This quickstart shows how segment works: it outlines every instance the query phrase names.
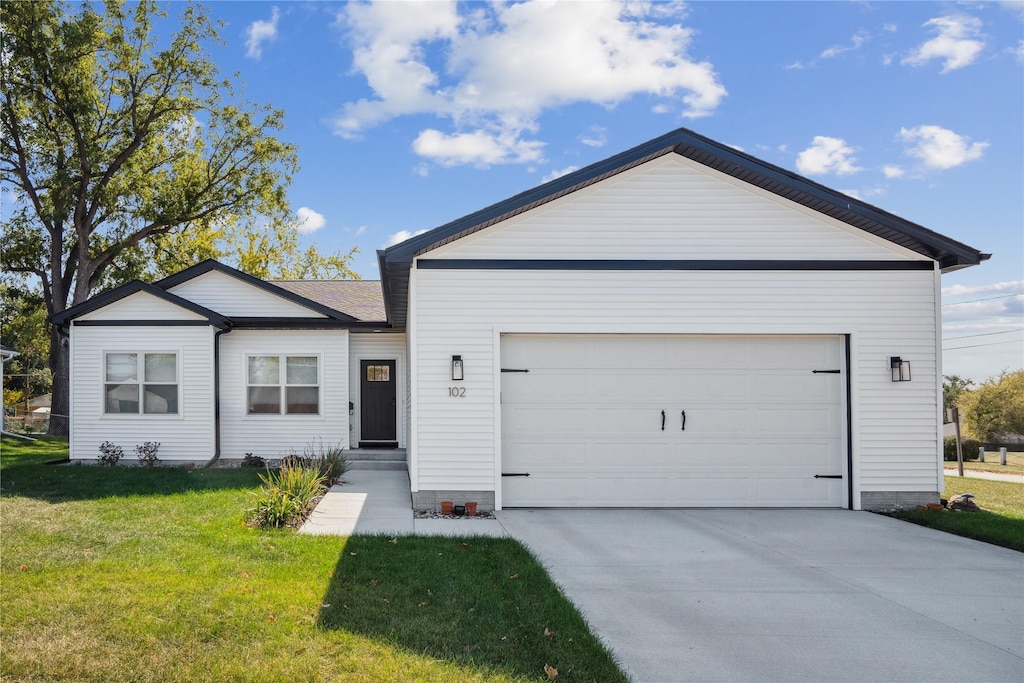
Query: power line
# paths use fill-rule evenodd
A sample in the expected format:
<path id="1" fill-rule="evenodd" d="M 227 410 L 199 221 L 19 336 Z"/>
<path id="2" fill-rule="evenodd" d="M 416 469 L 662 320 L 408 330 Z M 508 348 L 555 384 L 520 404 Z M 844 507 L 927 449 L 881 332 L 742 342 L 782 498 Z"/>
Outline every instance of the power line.
<path id="1" fill-rule="evenodd" d="M 1011 341 L 1000 342 L 996 342 L 984 344 L 971 345 L 954 347 L 945 348 L 941 349 L 944 351 L 963 349 L 974 348 L 997 345 L 1008 344 L 1019 344 L 1023 342 L 1020 340 L 1009 340 Z"/>
<path id="2" fill-rule="evenodd" d="M 998 332 L 983 333 L 944 338 L 943 341 L 948 341 L 976 337 L 996 335 L 1024 331 L 1024 328 L 1017 328 Z"/>
<path id="3" fill-rule="evenodd" d="M 1020 296 L 1024 296 L 1024 293 L 1017 293 L 1013 294 L 1010 294 L 986 298 L 974 300 L 965 301 L 943 304 L 942 307 L 952 306 L 973 303 Z"/>

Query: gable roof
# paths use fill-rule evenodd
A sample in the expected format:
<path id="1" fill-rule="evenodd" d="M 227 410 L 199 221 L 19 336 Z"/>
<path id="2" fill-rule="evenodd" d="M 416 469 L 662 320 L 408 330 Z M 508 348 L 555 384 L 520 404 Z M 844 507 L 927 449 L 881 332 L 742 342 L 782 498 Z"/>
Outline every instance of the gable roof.
<path id="1" fill-rule="evenodd" d="M 272 284 L 308 299 L 349 315 L 362 322 L 376 322 L 384 324 L 387 319 L 380 280 L 274 280 Z"/>
<path id="2" fill-rule="evenodd" d="M 977 264 L 991 256 L 964 244 L 859 200 L 686 129 L 681 128 L 614 156 L 519 194 L 378 252 L 378 256 L 389 321 L 396 326 L 404 326 L 407 312 L 409 271 L 415 257 L 539 206 L 667 154 L 675 153 L 920 254 L 939 263 L 946 272 Z"/>
<path id="3" fill-rule="evenodd" d="M 62 325 L 75 318 L 99 309 L 139 292 L 143 292 L 163 300 L 204 317 L 214 326 L 223 329 L 231 325 L 226 317 L 214 311 L 167 291 L 156 285 L 137 280 L 133 280 L 125 284 L 91 298 L 86 301 L 51 316 L 50 321 L 56 325 Z"/>
<path id="4" fill-rule="evenodd" d="M 356 318 L 346 313 L 313 300 L 268 281 L 253 276 L 214 260 L 209 259 L 154 283 L 157 288 L 170 289 L 187 281 L 213 271 L 224 274 L 301 306 L 324 315 L 331 319 L 346 322 L 357 322 Z"/>

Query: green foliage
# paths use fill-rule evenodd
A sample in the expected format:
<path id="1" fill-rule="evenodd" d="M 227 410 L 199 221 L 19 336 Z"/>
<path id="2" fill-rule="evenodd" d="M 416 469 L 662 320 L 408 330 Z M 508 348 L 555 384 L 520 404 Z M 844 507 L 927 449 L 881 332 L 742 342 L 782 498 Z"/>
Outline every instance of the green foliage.
<path id="1" fill-rule="evenodd" d="M 979 459 L 979 448 L 983 445 L 978 440 L 961 438 L 961 445 L 962 455 L 964 461 L 971 461 Z M 956 441 L 955 437 L 946 437 L 944 440 L 944 460 L 957 462 Z"/>
<path id="2" fill-rule="evenodd" d="M 325 489 L 325 480 L 318 470 L 293 464 L 285 465 L 277 472 L 271 471 L 259 475 L 263 484 L 258 492 L 254 493 L 255 503 L 245 516 L 249 525 L 258 528 L 276 528 L 296 525 L 302 520 L 314 501 Z"/>
<path id="3" fill-rule="evenodd" d="M 104 441 L 99 447 L 101 455 L 98 459 L 99 465 L 111 467 L 116 466 L 124 454 L 122 448 L 109 441 Z"/>
<path id="4" fill-rule="evenodd" d="M 147 441 L 140 445 L 137 445 L 135 449 L 136 455 L 142 465 L 148 467 L 155 467 L 159 462 L 157 453 L 161 444 L 158 442 L 151 442 Z"/>
<path id="5" fill-rule="evenodd" d="M 348 468 L 347 458 L 341 446 L 330 444 L 325 445 L 322 440 L 305 446 L 301 455 L 293 452 L 281 460 L 281 468 L 298 467 L 316 469 L 324 479 L 328 486 L 340 480 Z"/>
<path id="6" fill-rule="evenodd" d="M 1012 372 L 1003 372 L 996 378 L 990 378 L 973 390 L 965 392 L 961 397 L 958 404 L 966 427 L 971 435 L 983 441 L 993 441 L 1010 434 L 1024 434 L 1024 369 Z"/>
<path id="7" fill-rule="evenodd" d="M 956 375 L 948 375 L 943 377 L 943 403 L 944 409 L 948 409 L 958 405 L 959 398 L 975 384 L 972 380 L 962 378 Z"/>
<path id="8" fill-rule="evenodd" d="M 26 279 L 7 272 L 0 281 L 0 328 L 2 332 L 4 345 L 21 354 L 11 360 L 4 363 L 3 370 L 6 377 L 5 385 L 4 406 L 10 406 L 49 392 L 52 385 L 52 378 L 48 365 L 50 327 L 46 320 L 47 310 L 43 297 L 29 286 Z M 8 395 L 8 391 L 19 391 L 21 396 Z"/>

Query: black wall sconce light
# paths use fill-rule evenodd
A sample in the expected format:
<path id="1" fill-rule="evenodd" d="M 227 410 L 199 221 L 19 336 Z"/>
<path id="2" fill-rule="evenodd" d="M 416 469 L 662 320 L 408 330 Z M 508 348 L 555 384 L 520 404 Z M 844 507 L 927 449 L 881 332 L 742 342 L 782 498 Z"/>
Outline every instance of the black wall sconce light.
<path id="1" fill-rule="evenodd" d="M 898 382 L 911 381 L 911 369 L 910 362 L 898 356 L 893 356 L 888 360 L 890 361 L 891 377 L 891 382 Z"/>
<path id="2" fill-rule="evenodd" d="M 461 355 L 452 355 L 452 381 L 462 381 L 464 378 L 464 367 L 462 357 Z"/>

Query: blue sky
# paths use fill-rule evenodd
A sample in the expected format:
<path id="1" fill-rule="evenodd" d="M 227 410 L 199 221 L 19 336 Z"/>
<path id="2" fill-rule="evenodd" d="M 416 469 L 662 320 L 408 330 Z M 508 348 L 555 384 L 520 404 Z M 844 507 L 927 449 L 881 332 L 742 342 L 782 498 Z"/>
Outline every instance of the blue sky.
<path id="1" fill-rule="evenodd" d="M 289 196 L 304 220 L 305 239 L 325 250 L 359 247 L 355 268 L 364 278 L 378 278 L 374 251 L 406 236 L 425 230 L 682 126 L 843 191 L 993 255 L 989 262 L 944 277 L 945 371 L 978 379 L 1023 365 L 1024 348 L 1024 2 L 688 2 L 438 3 L 216 2 L 207 6 L 224 24 L 225 44 L 211 53 L 225 74 L 240 73 L 248 98 L 285 109 L 287 127 L 282 137 L 298 145 L 301 168 Z"/>

